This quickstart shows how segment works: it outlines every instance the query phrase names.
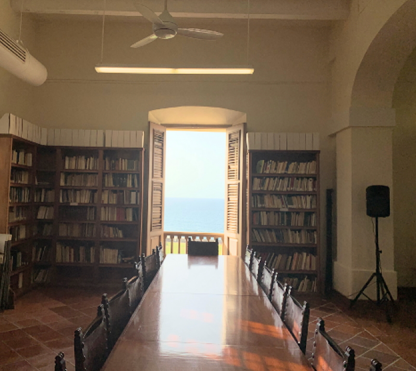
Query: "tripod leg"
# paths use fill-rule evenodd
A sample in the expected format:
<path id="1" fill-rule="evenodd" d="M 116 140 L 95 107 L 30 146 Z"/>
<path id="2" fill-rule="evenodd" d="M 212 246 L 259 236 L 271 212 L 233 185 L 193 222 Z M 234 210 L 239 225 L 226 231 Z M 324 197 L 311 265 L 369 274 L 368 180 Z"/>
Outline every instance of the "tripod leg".
<path id="1" fill-rule="evenodd" d="M 368 286 L 372 280 L 376 275 L 376 273 L 373 273 L 366 283 L 362 288 L 355 298 L 351 301 L 350 305 L 350 309 L 352 307 L 363 293 Z"/>
<path id="2" fill-rule="evenodd" d="M 385 281 L 383 276 L 381 276 L 381 281 L 384 288 L 386 292 L 386 294 L 384 294 L 388 297 L 388 301 L 389 299 L 392 303 L 394 307 L 395 305 L 395 303 L 393 298 Z"/>

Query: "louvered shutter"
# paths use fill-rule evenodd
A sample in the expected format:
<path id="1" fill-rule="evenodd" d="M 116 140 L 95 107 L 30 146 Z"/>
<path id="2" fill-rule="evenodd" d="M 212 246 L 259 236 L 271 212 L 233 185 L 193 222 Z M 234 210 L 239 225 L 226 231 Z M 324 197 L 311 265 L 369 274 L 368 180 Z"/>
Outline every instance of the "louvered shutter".
<path id="1" fill-rule="evenodd" d="M 163 243 L 163 238 L 164 226 L 163 222 L 164 212 L 164 184 L 166 148 L 166 128 L 160 125 L 149 123 L 149 184 L 148 191 L 149 195 L 148 200 L 147 242 L 146 250 L 146 254 L 150 254 L 155 247 L 160 243 Z"/>
<path id="2" fill-rule="evenodd" d="M 243 241 L 243 229 L 245 222 L 243 216 L 245 209 L 242 204 L 245 182 L 244 175 L 245 171 L 244 162 L 245 157 L 244 155 L 245 149 L 244 140 L 245 124 L 239 124 L 231 127 L 227 129 L 227 139 L 226 144 L 227 148 L 226 169 L 225 200 L 225 215 L 224 238 L 224 242 L 229 254 L 234 255 L 241 255 L 241 248 Z"/>

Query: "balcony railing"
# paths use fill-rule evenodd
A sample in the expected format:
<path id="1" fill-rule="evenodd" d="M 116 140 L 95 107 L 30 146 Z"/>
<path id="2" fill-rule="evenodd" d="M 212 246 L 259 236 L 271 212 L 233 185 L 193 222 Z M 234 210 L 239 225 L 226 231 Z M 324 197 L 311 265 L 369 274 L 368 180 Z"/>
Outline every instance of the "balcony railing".
<path id="1" fill-rule="evenodd" d="M 183 232 L 170 232 L 164 231 L 164 238 L 165 254 L 187 254 L 188 250 L 188 240 L 190 237 L 192 241 L 214 241 L 218 238 L 219 248 L 219 255 L 225 254 L 223 247 L 224 234 L 220 233 L 205 233 Z"/>

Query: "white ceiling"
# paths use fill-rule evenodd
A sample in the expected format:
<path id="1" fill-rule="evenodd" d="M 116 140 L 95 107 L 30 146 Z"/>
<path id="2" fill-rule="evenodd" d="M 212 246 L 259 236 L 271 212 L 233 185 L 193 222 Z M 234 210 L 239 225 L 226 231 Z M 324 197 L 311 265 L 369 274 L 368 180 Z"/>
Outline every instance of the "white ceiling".
<path id="1" fill-rule="evenodd" d="M 250 19 L 257 19 L 296 20 L 324 21 L 341 20 L 346 19 L 349 13 L 349 0 L 250 0 Z M 23 1 L 23 12 L 41 15 L 56 15 L 89 16 L 102 14 L 104 3 L 106 1 L 106 14 L 111 16 L 126 17 L 140 17 L 140 13 L 136 11 L 131 0 L 10 0 L 12 8 L 16 11 L 20 11 Z M 248 0 L 169 0 L 168 7 L 171 14 L 176 18 L 236 19 L 247 19 Z M 163 0 L 142 0 L 142 3 L 159 14 L 163 9 Z"/>

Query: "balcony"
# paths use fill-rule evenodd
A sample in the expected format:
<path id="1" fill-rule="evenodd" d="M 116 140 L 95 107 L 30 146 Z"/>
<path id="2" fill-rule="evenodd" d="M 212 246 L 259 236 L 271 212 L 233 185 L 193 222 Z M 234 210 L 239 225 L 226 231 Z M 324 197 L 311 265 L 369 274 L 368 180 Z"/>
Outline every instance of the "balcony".
<path id="1" fill-rule="evenodd" d="M 223 247 L 224 233 L 206 233 L 184 232 L 173 232 L 165 231 L 163 239 L 165 248 L 165 254 L 187 254 L 188 250 L 188 240 L 190 237 L 192 241 L 214 241 L 218 238 L 219 246 L 219 255 L 224 255 L 225 253 Z"/>

